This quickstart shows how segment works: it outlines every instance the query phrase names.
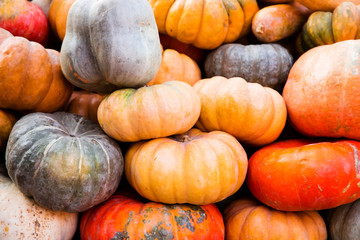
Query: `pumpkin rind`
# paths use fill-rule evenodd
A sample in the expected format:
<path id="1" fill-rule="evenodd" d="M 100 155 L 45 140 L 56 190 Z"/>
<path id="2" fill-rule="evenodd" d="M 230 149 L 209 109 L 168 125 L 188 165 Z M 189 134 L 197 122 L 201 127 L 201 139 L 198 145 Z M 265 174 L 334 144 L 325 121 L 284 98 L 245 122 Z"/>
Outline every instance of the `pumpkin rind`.
<path id="1" fill-rule="evenodd" d="M 66 29 L 66 25 L 68 13 L 70 8 L 75 1 L 76 0 L 53 0 L 50 5 L 48 15 L 48 19 L 51 27 L 53 31 L 57 36 L 60 40 L 63 40 L 65 36 Z"/>
<path id="2" fill-rule="evenodd" d="M 0 152 L 4 152 L 2 151 L 5 150 L 7 143 L 8 138 L 14 124 L 16 123 L 17 119 L 12 112 L 5 110 L 1 110 L 0 108 Z"/>
<path id="3" fill-rule="evenodd" d="M 332 11 L 338 6 L 344 2 L 351 2 L 355 4 L 360 4 L 360 0 L 325 0 L 327 1 L 321 0 L 297 0 L 295 1 L 303 5 L 312 11 Z"/>

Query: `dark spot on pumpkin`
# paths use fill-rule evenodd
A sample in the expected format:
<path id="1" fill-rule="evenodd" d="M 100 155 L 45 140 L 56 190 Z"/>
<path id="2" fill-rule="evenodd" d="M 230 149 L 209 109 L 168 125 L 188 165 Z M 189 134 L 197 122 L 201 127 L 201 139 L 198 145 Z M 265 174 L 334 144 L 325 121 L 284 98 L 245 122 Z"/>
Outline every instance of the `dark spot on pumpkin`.
<path id="1" fill-rule="evenodd" d="M 174 239 L 174 236 L 170 230 L 166 229 L 164 229 L 161 225 L 165 222 L 161 221 L 154 225 L 153 227 L 151 231 L 152 232 L 147 232 L 144 234 L 145 240 L 154 240 L 158 239 L 165 240 L 169 240 Z"/>
<path id="2" fill-rule="evenodd" d="M 188 215 L 184 214 L 180 214 L 179 216 L 175 216 L 175 220 L 179 228 L 185 228 L 185 227 L 191 231 L 192 232 L 196 231 L 195 230 L 195 226 L 193 224 L 192 216 L 191 219 Z"/>
<path id="3" fill-rule="evenodd" d="M 122 231 L 124 232 L 116 232 L 115 235 L 110 239 L 113 240 L 123 240 L 130 239 L 129 234 L 127 231 Z"/>

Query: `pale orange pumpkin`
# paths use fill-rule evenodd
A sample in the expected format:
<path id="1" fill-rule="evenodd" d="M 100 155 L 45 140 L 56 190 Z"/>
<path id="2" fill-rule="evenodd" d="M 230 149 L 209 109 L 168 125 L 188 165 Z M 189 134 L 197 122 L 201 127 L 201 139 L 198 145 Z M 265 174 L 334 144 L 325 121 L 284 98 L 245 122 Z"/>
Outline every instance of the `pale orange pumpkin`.
<path id="1" fill-rule="evenodd" d="M 63 40 L 65 35 L 66 29 L 67 18 L 69 10 L 72 5 L 76 0 L 53 0 L 51 3 L 48 14 L 48 18 L 51 28 L 55 34 L 59 37 L 60 40 Z"/>

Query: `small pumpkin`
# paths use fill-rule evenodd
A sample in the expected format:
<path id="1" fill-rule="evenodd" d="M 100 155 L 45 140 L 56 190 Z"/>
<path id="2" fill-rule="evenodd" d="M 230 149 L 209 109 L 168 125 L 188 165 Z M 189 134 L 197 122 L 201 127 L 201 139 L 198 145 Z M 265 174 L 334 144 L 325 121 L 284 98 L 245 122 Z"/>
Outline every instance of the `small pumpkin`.
<path id="1" fill-rule="evenodd" d="M 13 113 L 7 110 L 1 110 L 0 108 L 0 152 L 2 152 L 6 147 L 8 138 L 14 124 L 16 123 L 17 119 Z"/>
<path id="2" fill-rule="evenodd" d="M 325 0 L 327 1 L 321 0 L 294 0 L 297 2 L 303 5 L 312 11 L 332 11 L 338 6 L 344 2 L 351 2 L 357 5 L 360 4 L 360 0 Z"/>
<path id="3" fill-rule="evenodd" d="M 154 78 L 160 66 L 161 60 L 161 48 L 158 31 L 153 13 L 150 5 L 147 0 L 118 1 L 112 0 L 77 0 L 72 5 L 68 13 L 65 37 L 62 42 L 60 54 L 62 71 L 67 79 L 76 86 L 85 90 L 96 92 L 109 93 L 121 88 L 137 88 L 142 86 Z"/>
<path id="4" fill-rule="evenodd" d="M 231 44 L 225 44 L 213 51 L 206 57 L 204 69 L 206 77 L 222 76 L 227 78 L 238 77 L 244 78 L 246 81 L 259 83 L 263 86 L 274 88 L 278 91 L 281 91 L 287 79 L 288 74 L 293 64 L 293 58 L 287 49 L 278 44 L 257 44 L 245 45 L 237 43 L 233 43 Z"/>
<path id="5" fill-rule="evenodd" d="M 41 113 L 37 112 L 26 115 L 16 122 L 10 134 L 6 150 L 6 165 L 9 175 L 19 189 L 27 196 L 32 197 L 39 205 L 56 211 L 79 212 L 86 210 L 110 197 L 115 191 L 119 184 L 123 170 L 123 156 L 117 143 L 106 135 L 97 124 L 83 117 L 73 114 L 64 112 L 48 113 Z"/>
<path id="6" fill-rule="evenodd" d="M 237 138 L 240 142 L 248 145 L 257 146 L 268 144 L 276 140 L 281 133 L 285 125 L 287 116 L 287 112 L 284 100 L 278 92 L 268 87 L 263 87 L 259 84 L 255 83 L 249 83 L 243 79 L 237 77 L 228 79 L 220 76 L 199 80 L 193 87 L 199 96 L 201 101 L 201 109 L 200 116 L 195 126 L 204 131 L 210 131 L 219 130 L 227 132 Z"/>
<path id="7" fill-rule="evenodd" d="M 223 214 L 225 223 L 226 235 L 226 240 L 235 240 L 239 239 L 243 240 L 262 239 L 269 239 L 286 240 L 290 239 L 299 240 L 327 240 L 327 232 L 325 222 L 319 213 L 315 211 L 291 212 L 284 212 L 273 209 L 266 206 L 251 198 L 241 198 L 230 203 L 226 208 Z"/>
<path id="8" fill-rule="evenodd" d="M 65 36 L 67 19 L 68 13 L 70 8 L 75 1 L 76 0 L 53 0 L 50 5 L 48 13 L 48 18 L 50 25 L 51 28 L 60 40 L 63 40 Z"/>

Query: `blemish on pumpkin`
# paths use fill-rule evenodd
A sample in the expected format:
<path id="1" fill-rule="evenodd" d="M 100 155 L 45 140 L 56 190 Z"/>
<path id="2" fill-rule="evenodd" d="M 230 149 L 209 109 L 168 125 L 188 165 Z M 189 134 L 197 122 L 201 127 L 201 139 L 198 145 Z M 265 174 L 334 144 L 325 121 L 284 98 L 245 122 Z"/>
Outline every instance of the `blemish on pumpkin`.
<path id="1" fill-rule="evenodd" d="M 358 182 L 357 185 L 360 189 L 360 182 Z"/>
<path id="2" fill-rule="evenodd" d="M 349 188 L 351 184 L 350 181 L 347 186 L 344 188 L 343 193 L 345 193 Z"/>
<path id="3" fill-rule="evenodd" d="M 351 199 L 358 197 L 357 196 L 357 194 L 353 194 L 353 195 L 348 198 Z"/>
<path id="4" fill-rule="evenodd" d="M 85 83 L 90 83 L 90 82 L 80 77 L 77 73 L 73 72 L 73 70 L 73 68 L 71 66 L 70 61 L 68 61 L 68 65 L 70 70 L 76 78 Z"/>
<path id="5" fill-rule="evenodd" d="M 4 231 L 7 232 L 9 231 L 9 227 L 7 226 L 5 226 Z"/>
<path id="6" fill-rule="evenodd" d="M 353 150 L 354 151 L 354 155 L 355 165 L 357 176 L 359 175 L 359 167 L 360 163 L 358 155 L 357 148 L 351 144 L 349 144 Z"/>
<path id="7" fill-rule="evenodd" d="M 319 186 L 321 185 L 318 185 L 318 189 L 322 192 L 323 191 L 321 187 Z"/>

